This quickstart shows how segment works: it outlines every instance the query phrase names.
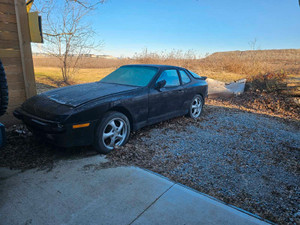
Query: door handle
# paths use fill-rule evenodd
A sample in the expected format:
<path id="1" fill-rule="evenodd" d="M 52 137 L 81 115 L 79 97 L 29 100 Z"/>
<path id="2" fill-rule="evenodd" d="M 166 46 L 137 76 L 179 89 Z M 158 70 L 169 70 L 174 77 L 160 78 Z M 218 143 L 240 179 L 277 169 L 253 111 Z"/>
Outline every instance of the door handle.
<path id="1" fill-rule="evenodd" d="M 182 94 L 183 92 L 184 94 L 184 90 L 178 90 L 178 93 Z"/>

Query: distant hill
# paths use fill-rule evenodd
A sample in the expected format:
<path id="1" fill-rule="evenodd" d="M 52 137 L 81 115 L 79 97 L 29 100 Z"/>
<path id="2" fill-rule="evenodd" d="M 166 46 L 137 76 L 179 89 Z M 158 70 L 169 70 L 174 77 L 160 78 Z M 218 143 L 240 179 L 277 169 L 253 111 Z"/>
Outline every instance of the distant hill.
<path id="1" fill-rule="evenodd" d="M 284 71 L 290 74 L 300 74 L 300 49 L 281 49 L 277 50 L 259 50 L 239 51 L 217 52 L 210 55 L 203 59 L 203 63 L 215 68 L 219 70 L 224 70 L 229 72 L 233 72 L 245 74 L 255 74 L 261 72 L 275 72 Z"/>
<path id="2" fill-rule="evenodd" d="M 224 59 L 224 57 L 229 58 L 227 57 L 237 58 L 245 60 L 250 59 L 252 60 L 255 56 L 256 59 L 260 59 L 269 61 L 269 60 L 273 61 L 282 60 L 299 60 L 299 64 L 300 62 L 300 49 L 277 49 L 275 50 L 258 50 L 238 51 L 217 52 L 205 57 L 208 59 Z"/>

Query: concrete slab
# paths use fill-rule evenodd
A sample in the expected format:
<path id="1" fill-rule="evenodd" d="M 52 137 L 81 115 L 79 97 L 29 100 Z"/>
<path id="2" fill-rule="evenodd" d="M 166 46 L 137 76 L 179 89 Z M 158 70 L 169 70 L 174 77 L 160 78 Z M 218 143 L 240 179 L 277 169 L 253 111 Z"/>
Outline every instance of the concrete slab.
<path id="1" fill-rule="evenodd" d="M 111 224 L 128 224 L 146 209 L 152 202 L 173 185 L 172 182 L 140 169 L 132 167 L 125 167 L 102 169 L 97 169 L 98 165 L 104 162 L 103 158 L 99 157 L 93 157 L 88 159 L 69 161 L 65 161 L 56 166 L 51 172 L 29 170 L 23 173 L 18 173 L 14 176 L 1 180 L 0 187 L 0 224 Z"/>
<path id="2" fill-rule="evenodd" d="M 183 186 L 176 184 L 165 178 L 148 171 L 133 167 L 105 168 L 106 158 L 99 156 L 94 156 L 89 158 L 74 160 L 66 160 L 59 162 L 50 173 L 46 171 L 29 170 L 25 172 L 13 171 L 0 167 L 0 224 L 119 224 L 247 224 L 263 224 L 263 222 L 253 217 Z"/>
<path id="3" fill-rule="evenodd" d="M 153 204 L 138 218 L 134 221 L 133 225 L 144 224 L 142 225 L 153 224 L 176 225 L 189 224 L 193 224 L 197 225 L 204 224 L 222 225 L 225 224 L 238 225 L 268 224 L 252 216 L 233 208 L 202 194 L 180 185 L 176 184 L 171 188 Z"/>

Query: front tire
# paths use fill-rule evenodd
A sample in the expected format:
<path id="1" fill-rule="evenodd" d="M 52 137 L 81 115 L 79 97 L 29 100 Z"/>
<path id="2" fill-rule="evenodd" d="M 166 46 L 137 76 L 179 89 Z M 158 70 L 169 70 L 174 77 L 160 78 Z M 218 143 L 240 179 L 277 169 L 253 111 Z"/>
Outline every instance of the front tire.
<path id="1" fill-rule="evenodd" d="M 106 114 L 103 118 L 96 131 L 96 134 L 94 143 L 94 147 L 98 152 L 103 154 L 107 154 L 113 150 L 115 146 L 121 146 L 127 143 L 130 133 L 130 124 L 128 118 L 123 114 L 122 113 L 113 111 Z"/>
<path id="2" fill-rule="evenodd" d="M 202 112 L 203 107 L 204 103 L 204 101 L 201 95 L 195 95 L 192 101 L 191 102 L 189 112 L 189 116 L 194 119 L 195 119 L 199 118 Z"/>

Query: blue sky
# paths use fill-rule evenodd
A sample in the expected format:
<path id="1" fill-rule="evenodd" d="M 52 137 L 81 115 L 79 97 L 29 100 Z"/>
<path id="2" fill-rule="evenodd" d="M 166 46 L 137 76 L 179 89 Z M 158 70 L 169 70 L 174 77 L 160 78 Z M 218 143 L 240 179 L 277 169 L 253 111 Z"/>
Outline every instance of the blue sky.
<path id="1" fill-rule="evenodd" d="M 210 53 L 218 51 L 243 50 L 250 49 L 249 42 L 257 38 L 257 46 L 264 49 L 300 48 L 300 8 L 297 0 L 108 0 L 102 5 L 87 18 L 92 24 L 97 34 L 97 39 L 104 41 L 104 46 L 98 54 L 108 54 L 116 56 L 131 56 L 136 52 L 140 52 L 146 48 L 150 51 L 159 51 L 176 49 L 185 50 L 193 49 L 198 54 L 203 55 L 208 52 Z"/>
<path id="2" fill-rule="evenodd" d="M 151 51 L 157 51 L 175 49 L 180 49 L 184 50 L 193 49 L 200 54 L 204 54 L 208 52 L 236 50 L 245 50 L 250 48 L 249 42 L 257 38 L 257 44 L 262 49 L 300 48 L 300 8 L 297 0 L 178 0 L 108 0 L 105 4 L 101 5 L 93 14 L 93 25 L 100 39 L 104 41 L 103 54 L 111 54 L 116 56 L 123 55 L 131 55 L 135 52 L 139 52 L 146 47 Z"/>

